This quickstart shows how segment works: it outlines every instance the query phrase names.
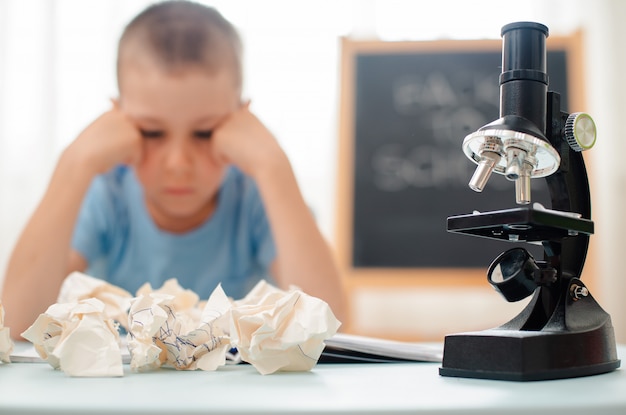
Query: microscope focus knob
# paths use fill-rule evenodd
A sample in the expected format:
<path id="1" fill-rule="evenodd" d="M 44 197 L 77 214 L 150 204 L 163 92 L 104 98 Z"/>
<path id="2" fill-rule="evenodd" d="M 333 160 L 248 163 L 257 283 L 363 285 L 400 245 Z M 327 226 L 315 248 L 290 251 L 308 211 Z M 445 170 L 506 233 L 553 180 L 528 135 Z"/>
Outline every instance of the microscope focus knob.
<path id="1" fill-rule="evenodd" d="M 586 113 L 579 112 L 570 114 L 566 121 L 564 131 L 564 136 L 570 146 L 574 151 L 579 152 L 590 149 L 596 143 L 596 127 L 592 118 Z"/>

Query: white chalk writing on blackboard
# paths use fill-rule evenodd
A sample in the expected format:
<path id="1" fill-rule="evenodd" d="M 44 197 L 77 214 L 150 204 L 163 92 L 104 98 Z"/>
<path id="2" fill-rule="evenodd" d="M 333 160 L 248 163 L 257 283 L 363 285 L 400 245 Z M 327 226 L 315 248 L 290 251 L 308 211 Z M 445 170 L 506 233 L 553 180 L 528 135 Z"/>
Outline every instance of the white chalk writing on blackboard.
<path id="1" fill-rule="evenodd" d="M 436 146 L 428 145 L 419 145 L 411 148 L 407 148 L 400 144 L 385 144 L 375 149 L 371 162 L 373 173 L 373 183 L 378 190 L 388 192 L 402 191 L 408 188 L 452 188 L 465 187 L 475 166 L 469 162 L 462 152 L 447 152 Z M 495 190 L 502 190 L 512 186 L 510 183 L 494 180 L 488 187 Z"/>
<path id="2" fill-rule="evenodd" d="M 402 136 L 403 143 L 414 141 L 415 145 L 408 145 L 397 142 L 387 142 L 377 147 L 373 152 L 371 160 L 374 186 L 379 190 L 389 192 L 400 191 L 410 187 L 423 189 L 428 188 L 461 188 L 467 185 L 468 177 L 471 177 L 474 167 L 465 157 L 461 150 L 461 143 L 465 135 L 492 120 L 487 118 L 484 111 L 479 110 L 479 104 L 497 105 L 499 89 L 492 76 L 470 74 L 473 78 L 462 91 L 456 89 L 443 71 L 432 71 L 423 75 L 413 74 L 401 76 L 392 83 L 392 93 L 394 108 L 399 115 L 410 117 L 423 117 L 430 128 L 420 131 L 418 136 L 408 138 Z M 458 151 L 450 151 L 450 144 L 458 147 Z"/>

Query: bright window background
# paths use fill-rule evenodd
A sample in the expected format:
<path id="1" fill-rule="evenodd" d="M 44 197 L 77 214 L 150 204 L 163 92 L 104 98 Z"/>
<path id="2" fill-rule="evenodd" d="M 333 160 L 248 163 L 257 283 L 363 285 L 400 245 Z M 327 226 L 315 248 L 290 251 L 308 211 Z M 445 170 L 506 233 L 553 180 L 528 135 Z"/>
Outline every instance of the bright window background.
<path id="1" fill-rule="evenodd" d="M 618 338 L 626 342 L 626 305 L 620 295 L 626 291 L 626 280 L 623 276 L 623 235 L 626 230 L 625 204 L 626 168 L 622 156 L 626 150 L 621 119 L 626 111 L 626 80 L 622 73 L 626 60 L 623 44 L 626 40 L 626 1 L 618 0 L 388 0 L 208 0 L 240 29 L 245 43 L 245 93 L 252 101 L 252 108 L 277 137 L 293 163 L 298 181 L 323 233 L 333 242 L 337 161 L 337 128 L 338 118 L 340 36 L 390 40 L 415 40 L 499 38 L 501 26 L 510 22 L 528 20 L 547 24 L 552 35 L 566 35 L 581 29 L 585 36 L 585 85 L 588 105 L 601 133 L 592 155 L 595 178 L 594 219 L 600 248 L 598 262 L 601 268 L 603 306 L 611 313 Z M 109 107 L 109 98 L 116 95 L 114 60 L 117 40 L 125 24 L 151 2 L 146 0 L 0 0 L 0 280 L 14 242 L 43 193 L 59 154 L 91 120 Z M 404 315 L 424 315 L 418 308 L 406 313 L 397 296 L 386 302 L 367 301 L 365 319 L 378 318 L 382 325 L 405 320 Z M 405 301 L 412 306 L 450 301 L 431 292 L 420 300 L 414 292 Z M 498 315 L 497 301 L 484 306 L 485 314 Z M 403 313 L 399 318 L 388 317 L 382 310 Z"/>
<path id="2" fill-rule="evenodd" d="M 515 20 L 551 21 L 551 31 L 566 32 L 578 27 L 578 19 L 572 12 L 572 1 L 528 1 L 506 8 L 501 0 L 464 1 L 330 0 L 305 1 L 291 0 L 224 0 L 203 2 L 215 6 L 241 30 L 245 46 L 245 93 L 253 102 L 252 108 L 275 134 L 291 159 L 304 194 L 324 234 L 332 240 L 336 168 L 339 38 L 345 36 L 389 39 L 497 38 L 502 25 Z M 0 265 L 3 269 L 15 238 L 45 189 L 48 178 L 61 151 L 93 119 L 109 107 L 109 98 L 116 95 L 114 64 L 117 40 L 125 24 L 151 1 L 141 0 L 0 0 L 0 204 L 3 213 L 0 217 Z"/>

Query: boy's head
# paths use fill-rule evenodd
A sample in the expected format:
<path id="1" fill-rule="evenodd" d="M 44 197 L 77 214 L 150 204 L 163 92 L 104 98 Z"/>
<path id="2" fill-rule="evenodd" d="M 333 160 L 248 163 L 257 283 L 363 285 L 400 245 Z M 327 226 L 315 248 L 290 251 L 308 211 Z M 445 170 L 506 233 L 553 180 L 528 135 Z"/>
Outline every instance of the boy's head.
<path id="1" fill-rule="evenodd" d="M 242 64 L 240 39 L 234 27 L 212 8 L 188 1 L 167 1 L 150 6 L 128 24 L 119 42 L 117 67 L 119 91 L 119 106 L 140 131 L 144 139 L 141 160 L 135 167 L 136 174 L 143 187 L 147 207 L 154 220 L 163 229 L 178 231 L 189 229 L 188 224 L 197 224 L 215 205 L 216 196 L 226 170 L 224 163 L 213 157 L 211 136 L 214 129 L 241 105 Z"/>
<path id="2" fill-rule="evenodd" d="M 145 64 L 154 65 L 165 73 L 174 74 L 193 69 L 202 71 L 212 75 L 225 69 L 232 73 L 236 88 L 240 90 L 242 82 L 242 44 L 236 29 L 216 9 L 192 2 L 176 0 L 156 3 L 147 8 L 133 19 L 126 27 L 119 41 L 117 63 L 117 71 L 118 85 L 121 93 L 125 69 L 130 65 Z"/>

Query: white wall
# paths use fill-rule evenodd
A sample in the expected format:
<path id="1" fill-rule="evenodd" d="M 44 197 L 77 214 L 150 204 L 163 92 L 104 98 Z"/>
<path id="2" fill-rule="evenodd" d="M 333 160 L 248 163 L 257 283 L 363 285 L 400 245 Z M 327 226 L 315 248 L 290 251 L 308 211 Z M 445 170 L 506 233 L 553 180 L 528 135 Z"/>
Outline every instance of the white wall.
<path id="1" fill-rule="evenodd" d="M 589 111 L 593 115 L 598 127 L 598 143 L 593 149 L 593 171 L 596 187 L 592 189 L 593 217 L 596 224 L 596 238 L 599 244 L 599 256 L 600 274 L 597 279 L 600 283 L 600 293 L 601 305 L 611 314 L 618 341 L 622 343 L 626 342 L 626 272 L 624 265 L 626 246 L 622 237 L 626 231 L 626 218 L 623 213 L 626 202 L 626 166 L 623 156 L 626 150 L 622 118 L 626 112 L 626 80 L 624 76 L 624 70 L 626 63 L 626 53 L 623 45 L 626 40 L 626 2 L 618 0 L 606 0 L 590 3 L 587 8 L 587 17 L 584 21 L 586 36 L 586 65 L 587 77 L 586 82 Z"/>
<path id="2" fill-rule="evenodd" d="M 335 208 L 339 36 L 346 35 L 400 39 L 499 37 L 500 26 L 513 21 L 534 20 L 548 25 L 552 35 L 567 34 L 581 28 L 585 31 L 587 110 L 594 116 L 600 132 L 598 145 L 591 151 L 594 182 L 593 202 L 601 269 L 599 292 L 594 294 L 612 315 L 619 341 L 626 342 L 626 303 L 620 298 L 626 290 L 621 264 L 621 236 L 626 230 L 623 214 L 626 165 L 620 159 L 624 145 L 620 139 L 620 115 L 625 113 L 626 81 L 620 72 L 626 63 L 622 45 L 626 40 L 626 2 L 619 0 L 529 0 L 521 3 L 490 0 L 463 1 L 453 4 L 449 0 L 431 1 L 387 0 L 247 1 L 212 1 L 241 29 L 246 43 L 247 89 L 255 110 L 279 138 L 293 162 L 303 191 L 324 233 L 332 240 Z M 115 42 L 124 22 L 148 3 L 144 0 L 79 1 L 75 0 L 0 0 L 0 271 L 4 268 L 14 241 L 44 189 L 58 153 L 93 117 L 106 108 L 108 98 L 115 94 L 113 61 Z M 452 327 L 459 315 L 472 324 L 491 324 L 487 316 L 514 312 L 497 296 L 477 294 L 483 306 L 473 315 L 463 312 L 462 295 L 429 292 L 423 293 L 390 292 L 372 297 L 367 291 L 358 299 L 364 320 L 373 309 L 381 323 L 397 319 L 398 310 L 419 316 L 432 300 L 440 304 L 454 303 L 459 313 L 441 319 L 443 325 Z"/>

